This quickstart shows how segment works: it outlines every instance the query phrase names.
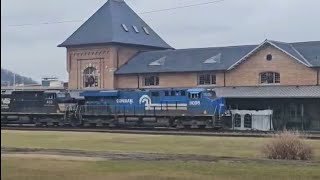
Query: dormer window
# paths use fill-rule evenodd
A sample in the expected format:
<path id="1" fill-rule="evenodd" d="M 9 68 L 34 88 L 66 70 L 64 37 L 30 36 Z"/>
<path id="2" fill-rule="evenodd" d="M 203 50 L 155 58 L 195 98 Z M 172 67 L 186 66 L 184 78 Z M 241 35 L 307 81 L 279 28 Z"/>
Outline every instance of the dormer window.
<path id="1" fill-rule="evenodd" d="M 139 33 L 139 31 L 137 27 L 135 26 L 133 26 L 133 30 L 134 29 L 136 33 Z"/>
<path id="2" fill-rule="evenodd" d="M 147 28 L 145 27 L 143 27 L 144 32 L 148 35 L 150 34 Z"/>
<path id="3" fill-rule="evenodd" d="M 150 63 L 149 66 L 160 66 L 164 65 L 164 64 L 166 60 L 166 56 L 165 56 L 163 57 L 162 57 Z"/>
<path id="4" fill-rule="evenodd" d="M 220 63 L 222 54 L 220 53 L 216 55 L 212 57 L 211 57 L 203 62 L 205 64 L 211 64 Z"/>
<path id="5" fill-rule="evenodd" d="M 128 32 L 129 31 L 128 27 L 124 24 L 121 24 L 121 25 L 124 30 L 124 31 Z"/>

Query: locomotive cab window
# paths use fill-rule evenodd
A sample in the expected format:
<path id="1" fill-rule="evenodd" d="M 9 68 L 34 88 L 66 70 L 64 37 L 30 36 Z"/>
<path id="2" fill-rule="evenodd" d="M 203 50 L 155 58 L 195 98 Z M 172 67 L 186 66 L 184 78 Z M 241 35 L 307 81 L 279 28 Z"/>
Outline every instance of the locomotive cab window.
<path id="1" fill-rule="evenodd" d="M 46 94 L 45 98 L 48 99 L 52 100 L 56 98 L 56 94 Z"/>
<path id="2" fill-rule="evenodd" d="M 200 99 L 201 97 L 201 93 L 189 93 L 189 98 L 192 99 Z"/>

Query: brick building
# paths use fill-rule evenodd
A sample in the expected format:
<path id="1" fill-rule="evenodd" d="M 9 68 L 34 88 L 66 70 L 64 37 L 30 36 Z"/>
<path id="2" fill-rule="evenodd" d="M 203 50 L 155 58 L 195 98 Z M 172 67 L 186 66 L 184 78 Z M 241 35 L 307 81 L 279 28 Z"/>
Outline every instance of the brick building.
<path id="1" fill-rule="evenodd" d="M 305 126 L 305 121 L 310 121 L 309 126 L 320 128 L 320 41 L 291 43 L 267 40 L 258 45 L 252 45 L 188 49 L 175 49 L 170 46 L 158 35 L 122 0 L 110 0 L 102 7 L 65 41 L 59 47 L 67 47 L 67 70 L 69 74 L 69 89 L 76 89 L 96 88 L 103 89 L 129 89 L 199 87 L 212 88 L 216 89 L 218 95 L 229 98 L 229 105 L 239 109 L 263 109 L 270 108 L 280 111 L 275 115 L 279 120 L 290 119 L 293 123 L 297 122 Z M 257 105 L 257 101 L 261 102 L 262 98 L 264 103 Z"/>

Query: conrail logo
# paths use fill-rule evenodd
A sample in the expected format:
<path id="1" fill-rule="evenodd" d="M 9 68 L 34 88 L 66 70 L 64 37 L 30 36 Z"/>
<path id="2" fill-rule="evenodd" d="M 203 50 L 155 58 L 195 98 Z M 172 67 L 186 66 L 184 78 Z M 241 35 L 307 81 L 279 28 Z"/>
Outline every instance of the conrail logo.
<path id="1" fill-rule="evenodd" d="M 139 103 L 142 104 L 144 103 L 146 106 L 151 104 L 151 99 L 148 95 L 144 95 L 140 97 L 142 98 L 139 99 Z"/>

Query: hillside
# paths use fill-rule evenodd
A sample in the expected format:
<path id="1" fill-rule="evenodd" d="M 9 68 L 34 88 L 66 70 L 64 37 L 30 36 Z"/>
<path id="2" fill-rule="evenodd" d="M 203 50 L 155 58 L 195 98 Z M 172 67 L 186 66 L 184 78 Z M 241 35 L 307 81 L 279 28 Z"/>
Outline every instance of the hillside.
<path id="1" fill-rule="evenodd" d="M 14 73 L 8 70 L 1 68 L 1 85 L 6 84 L 9 82 L 10 82 L 10 85 L 13 85 L 14 82 Z M 37 84 L 37 82 L 30 78 L 16 74 L 15 76 L 16 76 L 15 78 L 16 84 Z"/>

